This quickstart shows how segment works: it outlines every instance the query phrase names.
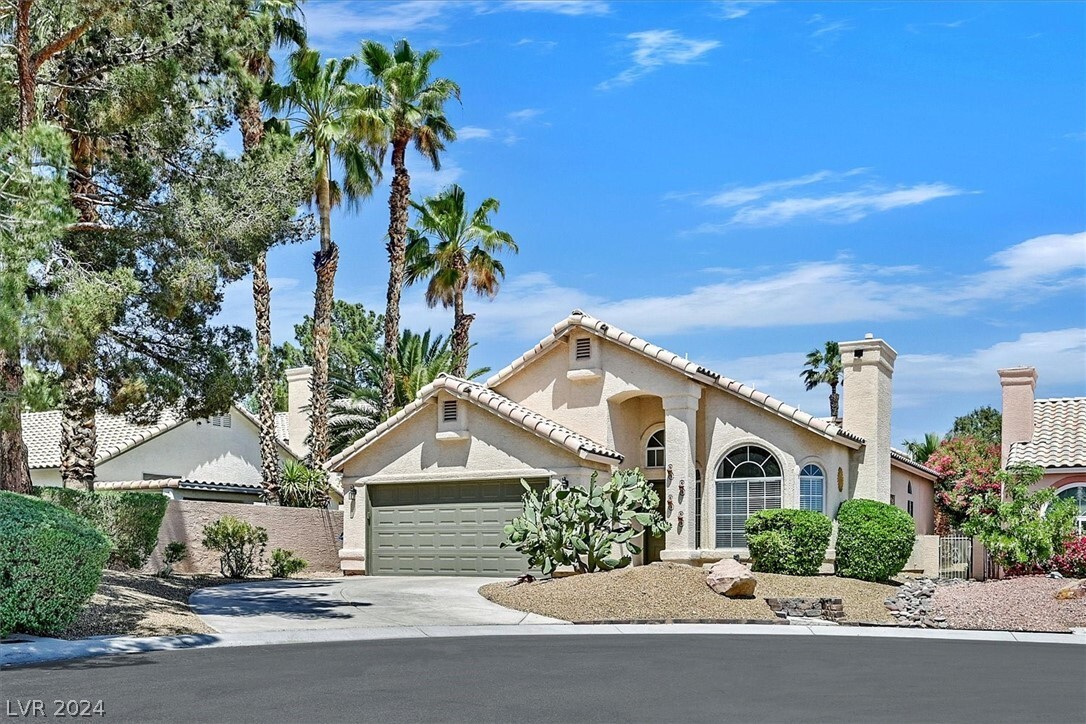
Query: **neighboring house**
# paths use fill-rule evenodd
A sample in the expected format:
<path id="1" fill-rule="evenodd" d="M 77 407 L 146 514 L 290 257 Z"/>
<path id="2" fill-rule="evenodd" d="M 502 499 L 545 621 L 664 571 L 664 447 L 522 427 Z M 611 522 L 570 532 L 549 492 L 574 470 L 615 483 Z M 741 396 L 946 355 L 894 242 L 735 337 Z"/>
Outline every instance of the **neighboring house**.
<path id="1" fill-rule="evenodd" d="M 919 533 L 931 533 L 934 472 L 890 448 L 891 378 L 896 352 L 882 340 L 871 338 L 841 344 L 846 391 L 842 423 L 815 417 L 576 310 L 537 345 L 483 384 L 444 375 L 420 391 L 415 400 L 327 463 L 330 470 L 342 473 L 347 498 L 341 566 L 346 573 L 506 575 L 524 571 L 524 559 L 512 549 L 500 549 L 504 524 L 521 512 L 521 479 L 537 485 L 556 478 L 583 486 L 592 474 L 609 475 L 614 469 L 639 467 L 661 493 L 661 511 L 673 527 L 662 540 L 650 539 L 637 563 L 666 560 L 697 564 L 747 552 L 743 526 L 751 513 L 766 508 L 809 508 L 834 516 L 841 502 L 858 497 L 891 502 L 914 515 Z"/>
<path id="2" fill-rule="evenodd" d="M 1038 372 L 1032 367 L 1017 367 L 998 370 L 1002 391 L 1002 462 L 1005 467 L 1018 464 L 1032 464 L 1044 467 L 1044 476 L 1037 486 L 1055 488 L 1059 497 L 1075 500 L 1078 506 L 1077 524 L 1080 531 L 1086 531 L 1086 397 L 1034 399 Z"/>
<path id="3" fill-rule="evenodd" d="M 168 412 L 163 414 L 157 423 L 148 425 L 134 424 L 123 417 L 99 412 L 96 416 L 97 443 L 96 488 L 102 490 L 157 490 L 174 499 L 196 499 L 251 503 L 261 501 L 261 467 L 258 424 L 253 415 L 243 408 L 234 405 L 226 414 L 199 420 L 184 420 Z M 60 457 L 61 413 L 57 411 L 23 414 L 22 420 L 33 484 L 37 486 L 61 486 Z M 298 456 L 278 434 L 281 460 L 297 460 Z M 282 432 L 283 423 L 277 421 L 277 433 Z"/>

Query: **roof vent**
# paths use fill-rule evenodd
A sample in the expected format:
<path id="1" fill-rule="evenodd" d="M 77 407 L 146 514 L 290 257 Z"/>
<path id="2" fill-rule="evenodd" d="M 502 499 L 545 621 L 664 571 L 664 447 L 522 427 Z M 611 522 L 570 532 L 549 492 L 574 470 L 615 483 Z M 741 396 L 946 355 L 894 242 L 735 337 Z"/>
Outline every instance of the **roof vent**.
<path id="1" fill-rule="evenodd" d="M 213 416 L 208 420 L 212 426 L 230 428 L 232 423 L 230 414 Z"/>
<path id="2" fill-rule="evenodd" d="M 587 337 L 577 338 L 575 342 L 575 359 L 580 360 L 590 359 L 591 355 L 591 339 Z"/>
<path id="3" fill-rule="evenodd" d="M 457 400 L 447 400 L 443 402 L 442 413 L 442 418 L 443 422 L 456 422 L 458 415 L 458 407 Z"/>

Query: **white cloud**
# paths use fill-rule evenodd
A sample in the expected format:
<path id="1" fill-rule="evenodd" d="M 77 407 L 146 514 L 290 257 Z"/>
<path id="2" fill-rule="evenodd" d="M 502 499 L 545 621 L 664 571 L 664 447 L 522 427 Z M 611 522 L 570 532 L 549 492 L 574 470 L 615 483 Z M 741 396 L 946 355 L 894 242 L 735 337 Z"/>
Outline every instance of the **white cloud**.
<path id="1" fill-rule="evenodd" d="M 529 38 L 523 38 L 512 45 L 515 47 L 526 47 L 533 48 L 541 52 L 548 52 L 552 50 L 558 45 L 558 41 L 546 40 L 541 40 Z"/>
<path id="2" fill-rule="evenodd" d="M 701 40 L 684 37 L 676 31 L 655 29 L 627 34 L 626 39 L 634 42 L 634 48 L 631 53 L 632 65 L 614 77 L 597 85 L 597 89 L 606 90 L 631 84 L 638 79 L 666 65 L 686 65 L 694 62 L 710 51 L 720 46 L 720 42 L 715 40 Z"/>
<path id="3" fill-rule="evenodd" d="M 1086 271 L 1086 232 L 1071 234 L 1053 234 L 1032 238 L 990 256 L 987 260 L 994 268 L 970 276 L 956 291 L 954 298 L 966 301 L 979 298 L 987 298 L 988 289 L 1014 289 L 1024 293 L 1031 290 L 1037 292 L 1053 292 L 1074 285 L 1084 285 L 1083 275 L 1068 275 L 1075 270 Z"/>
<path id="4" fill-rule="evenodd" d="M 718 3 L 722 15 L 725 19 L 732 20 L 747 16 L 751 11 L 759 7 L 767 5 L 774 4 L 775 0 L 726 0 Z"/>
<path id="5" fill-rule="evenodd" d="M 502 3 L 499 9 L 515 11 L 541 12 L 571 16 L 600 16 L 609 14 L 611 10 L 609 3 L 601 0 L 513 0 Z"/>
<path id="6" fill-rule="evenodd" d="M 823 221 L 839 223 L 850 223 L 858 221 L 873 213 L 925 203 L 936 199 L 960 195 L 968 192 L 941 182 L 920 184 L 889 190 L 863 190 L 821 197 L 789 198 L 770 202 L 762 206 L 743 207 L 732 216 L 732 223 L 751 226 L 775 226 L 785 224 L 803 217 L 808 217 Z"/>
<path id="7" fill-rule="evenodd" d="M 493 131 L 485 128 L 470 126 L 466 126 L 457 130 L 457 140 L 465 141 L 483 139 L 489 139 L 493 137 Z"/>
<path id="8" fill-rule="evenodd" d="M 524 122 L 532 120 L 543 114 L 544 110 L 533 108 L 525 108 L 507 114 L 507 118 L 515 122 Z"/>
<path id="9" fill-rule="evenodd" d="M 807 24 L 815 26 L 809 36 L 814 42 L 815 50 L 822 50 L 836 42 L 843 32 L 852 29 L 852 25 L 846 20 L 830 20 L 819 14 L 815 14 L 808 19 Z"/>
<path id="10" fill-rule="evenodd" d="M 351 35 L 351 44 L 356 44 L 356 36 L 400 34 L 413 31 L 442 29 L 438 20 L 444 9 L 443 3 L 419 0 L 391 3 L 369 3 L 361 4 L 344 0 L 334 0 L 330 2 L 308 3 L 303 8 L 309 38 L 316 46 L 333 45 Z"/>
<path id="11" fill-rule="evenodd" d="M 742 186 L 730 188 L 713 195 L 703 201 L 703 205 L 727 207 L 738 206 L 759 200 L 776 192 L 818 183 L 832 179 L 857 175 L 864 173 L 868 169 L 858 168 L 839 174 L 831 171 L 825 170 L 790 179 L 776 180 L 748 186 Z"/>
<path id="12" fill-rule="evenodd" d="M 440 170 L 434 170 L 428 161 L 423 161 L 420 156 L 410 173 L 411 179 L 411 189 L 412 195 L 428 196 L 436 193 L 446 187 L 459 181 L 463 176 L 465 171 L 454 159 L 444 158 Z"/>

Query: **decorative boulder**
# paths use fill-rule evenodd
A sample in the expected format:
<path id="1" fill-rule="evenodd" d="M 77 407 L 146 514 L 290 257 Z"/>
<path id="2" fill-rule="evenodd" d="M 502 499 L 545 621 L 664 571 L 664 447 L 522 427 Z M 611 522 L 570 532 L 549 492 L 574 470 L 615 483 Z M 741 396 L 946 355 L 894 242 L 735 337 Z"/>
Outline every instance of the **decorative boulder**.
<path id="1" fill-rule="evenodd" d="M 748 567 L 733 559 L 725 559 L 718 562 L 711 567 L 707 577 L 707 584 L 712 590 L 729 598 L 754 596 L 757 580 Z"/>
<path id="2" fill-rule="evenodd" d="M 1086 597 L 1086 581 L 1082 581 L 1059 589 L 1055 594 L 1055 598 L 1061 600 L 1066 600 L 1082 598 Z"/>

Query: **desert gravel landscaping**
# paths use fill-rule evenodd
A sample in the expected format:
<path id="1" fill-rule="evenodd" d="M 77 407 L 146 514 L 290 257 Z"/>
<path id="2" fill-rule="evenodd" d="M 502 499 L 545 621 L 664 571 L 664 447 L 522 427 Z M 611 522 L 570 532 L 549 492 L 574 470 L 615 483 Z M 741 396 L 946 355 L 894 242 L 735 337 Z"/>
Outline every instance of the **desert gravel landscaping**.
<path id="1" fill-rule="evenodd" d="M 1074 583 L 1072 579 L 1052 579 L 1042 576 L 1026 576 L 981 582 L 974 581 L 938 586 L 932 600 L 935 614 L 945 616 L 950 628 L 1065 632 L 1072 628 L 1086 627 L 1086 598 L 1057 600 L 1054 593 Z"/>
<path id="2" fill-rule="evenodd" d="M 712 591 L 706 584 L 706 570 L 672 563 L 654 563 L 603 573 L 596 573 L 518 584 L 503 582 L 483 586 L 479 591 L 484 597 L 506 607 L 570 621 L 697 619 L 770 620 L 775 618 L 765 601 L 766 597 L 838 597 L 843 599 L 847 621 L 893 623 L 893 618 L 884 606 L 884 600 L 896 591 L 896 586 L 827 576 L 799 577 L 756 572 L 758 583 L 754 599 L 729 599 Z"/>

